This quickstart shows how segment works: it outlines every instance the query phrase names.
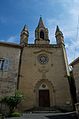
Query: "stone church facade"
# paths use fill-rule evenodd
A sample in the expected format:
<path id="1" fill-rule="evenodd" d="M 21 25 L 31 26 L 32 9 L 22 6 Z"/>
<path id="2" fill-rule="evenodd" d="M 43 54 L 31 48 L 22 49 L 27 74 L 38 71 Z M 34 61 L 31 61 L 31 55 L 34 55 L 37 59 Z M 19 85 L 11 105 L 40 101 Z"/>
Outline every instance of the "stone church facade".
<path id="1" fill-rule="evenodd" d="M 24 110 L 30 109 L 36 107 L 43 107 L 64 106 L 71 105 L 71 98 L 70 93 L 68 80 L 67 76 L 71 75 L 69 73 L 69 72 L 67 59 L 65 47 L 63 34 L 60 30 L 58 26 L 57 26 L 55 34 L 57 44 L 50 44 L 49 36 L 48 34 L 48 30 L 45 26 L 41 17 L 40 18 L 40 19 L 37 27 L 35 31 L 35 39 L 34 44 L 28 44 L 28 38 L 29 34 L 28 30 L 25 25 L 20 36 L 20 45 L 16 44 L 2 43 L 0 43 L 0 78 L 0 95 L 2 96 L 10 94 L 8 95 L 10 95 L 14 93 L 17 88 L 21 91 L 24 97 L 24 100 L 23 100 L 21 105 L 20 106 L 21 109 Z M 8 63 L 5 63 L 6 59 L 9 59 Z M 3 65 L 5 64 L 3 63 L 7 64 L 8 65 Z M 7 70 L 6 68 L 7 66 Z"/>

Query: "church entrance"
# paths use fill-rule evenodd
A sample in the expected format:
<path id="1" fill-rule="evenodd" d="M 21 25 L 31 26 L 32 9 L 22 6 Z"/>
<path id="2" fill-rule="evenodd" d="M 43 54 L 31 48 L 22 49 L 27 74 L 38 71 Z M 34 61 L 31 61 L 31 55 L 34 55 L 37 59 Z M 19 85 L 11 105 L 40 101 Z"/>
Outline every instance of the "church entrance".
<path id="1" fill-rule="evenodd" d="M 50 107 L 50 101 L 49 90 L 48 89 L 46 90 L 39 90 L 39 107 Z"/>

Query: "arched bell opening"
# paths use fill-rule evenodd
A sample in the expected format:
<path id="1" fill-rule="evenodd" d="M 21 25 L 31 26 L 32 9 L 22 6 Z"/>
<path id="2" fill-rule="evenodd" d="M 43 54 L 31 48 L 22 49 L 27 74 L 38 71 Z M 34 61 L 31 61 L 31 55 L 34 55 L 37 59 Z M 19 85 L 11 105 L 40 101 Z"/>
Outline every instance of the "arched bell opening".
<path id="1" fill-rule="evenodd" d="M 40 38 L 44 39 L 44 32 L 42 31 L 40 31 Z"/>

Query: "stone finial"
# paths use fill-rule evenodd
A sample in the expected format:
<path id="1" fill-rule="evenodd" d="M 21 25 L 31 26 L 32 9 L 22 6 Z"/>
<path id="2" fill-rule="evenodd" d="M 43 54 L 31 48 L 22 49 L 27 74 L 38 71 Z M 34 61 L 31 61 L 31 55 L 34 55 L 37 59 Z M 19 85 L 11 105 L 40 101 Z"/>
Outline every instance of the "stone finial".
<path id="1" fill-rule="evenodd" d="M 60 30 L 58 25 L 57 24 L 56 31 L 57 32 L 61 31 Z"/>
<path id="2" fill-rule="evenodd" d="M 28 26 L 27 28 L 26 23 L 23 28 L 23 31 L 28 30 Z"/>
<path id="3" fill-rule="evenodd" d="M 59 28 L 57 24 L 55 35 L 57 44 L 64 44 L 64 39 L 63 34 Z"/>
<path id="4" fill-rule="evenodd" d="M 43 22 L 42 17 L 40 17 L 39 22 L 37 27 L 42 28 L 40 27 L 45 27 Z"/>
<path id="5" fill-rule="evenodd" d="M 28 29 L 26 25 L 25 24 L 21 32 L 20 37 L 20 44 L 23 45 L 28 44 L 28 40 L 29 34 Z"/>
<path id="6" fill-rule="evenodd" d="M 21 32 L 21 35 L 24 33 L 28 35 L 29 37 L 28 27 L 25 25 L 27 24 L 25 24 Z"/>
<path id="7" fill-rule="evenodd" d="M 63 34 L 60 30 L 58 24 L 56 28 L 55 37 L 58 37 L 56 36 L 61 35 L 63 38 Z"/>

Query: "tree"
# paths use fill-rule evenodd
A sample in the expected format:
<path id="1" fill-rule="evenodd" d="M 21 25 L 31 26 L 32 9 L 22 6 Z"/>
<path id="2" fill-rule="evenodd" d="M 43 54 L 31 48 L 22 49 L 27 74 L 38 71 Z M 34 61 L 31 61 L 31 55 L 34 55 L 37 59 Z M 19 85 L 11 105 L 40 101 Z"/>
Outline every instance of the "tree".
<path id="1" fill-rule="evenodd" d="M 23 95 L 21 93 L 17 92 L 16 91 L 15 95 L 11 96 L 7 96 L 2 99 L 1 101 L 7 104 L 8 108 L 9 106 L 10 113 L 13 113 L 18 104 L 22 101 L 23 97 Z"/>

